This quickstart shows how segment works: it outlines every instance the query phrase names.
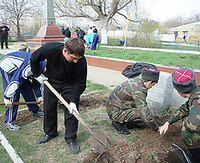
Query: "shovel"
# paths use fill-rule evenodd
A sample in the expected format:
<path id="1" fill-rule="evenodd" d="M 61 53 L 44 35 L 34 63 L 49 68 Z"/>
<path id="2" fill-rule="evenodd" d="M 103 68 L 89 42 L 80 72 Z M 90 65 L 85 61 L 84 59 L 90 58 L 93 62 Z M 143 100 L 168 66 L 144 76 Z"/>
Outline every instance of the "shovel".
<path id="1" fill-rule="evenodd" d="M 27 105 L 36 104 L 40 104 L 40 102 L 32 101 L 34 102 L 13 102 L 12 105 Z M 0 103 L 0 106 L 5 105 L 5 103 Z"/>
<path id="2" fill-rule="evenodd" d="M 104 132 L 98 131 L 96 134 L 77 113 L 78 112 L 73 111 L 72 113 L 80 122 L 87 130 L 91 135 L 90 139 L 89 141 L 91 145 L 97 152 L 101 154 L 108 150 L 110 148 L 111 144 L 110 140 L 102 133 Z M 68 109 L 68 111 L 70 107 L 69 105 L 64 99 L 51 85 L 48 81 L 44 81 L 44 83 L 55 95 Z"/>

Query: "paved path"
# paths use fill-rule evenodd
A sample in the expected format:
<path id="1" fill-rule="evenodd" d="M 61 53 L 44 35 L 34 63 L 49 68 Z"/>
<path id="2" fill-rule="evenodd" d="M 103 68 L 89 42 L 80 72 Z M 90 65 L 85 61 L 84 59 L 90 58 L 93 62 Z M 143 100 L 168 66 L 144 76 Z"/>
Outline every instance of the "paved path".
<path id="1" fill-rule="evenodd" d="M 6 49 L 0 50 L 0 53 L 5 55 L 6 54 L 16 51 L 18 51 L 20 48 L 14 45 L 9 45 L 9 49 Z"/>

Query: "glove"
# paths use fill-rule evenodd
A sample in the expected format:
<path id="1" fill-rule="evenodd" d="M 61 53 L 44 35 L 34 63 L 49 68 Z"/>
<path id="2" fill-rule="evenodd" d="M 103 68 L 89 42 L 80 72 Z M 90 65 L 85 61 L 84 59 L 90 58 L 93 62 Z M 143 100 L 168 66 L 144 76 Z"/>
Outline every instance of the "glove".
<path id="1" fill-rule="evenodd" d="M 77 109 L 76 104 L 74 102 L 70 102 L 70 107 L 69 111 L 71 115 L 72 114 L 74 110 L 79 116 L 79 113 Z"/>
<path id="2" fill-rule="evenodd" d="M 42 84 L 44 84 L 44 81 L 48 80 L 47 76 L 46 78 L 42 73 L 39 77 L 35 78 L 36 80 Z"/>
<path id="3" fill-rule="evenodd" d="M 8 99 L 4 98 L 4 100 L 5 106 L 9 107 L 12 106 L 12 102 Z"/>
<path id="4" fill-rule="evenodd" d="M 40 102 L 40 105 L 43 105 L 43 98 L 42 97 L 38 97 L 38 102 Z"/>

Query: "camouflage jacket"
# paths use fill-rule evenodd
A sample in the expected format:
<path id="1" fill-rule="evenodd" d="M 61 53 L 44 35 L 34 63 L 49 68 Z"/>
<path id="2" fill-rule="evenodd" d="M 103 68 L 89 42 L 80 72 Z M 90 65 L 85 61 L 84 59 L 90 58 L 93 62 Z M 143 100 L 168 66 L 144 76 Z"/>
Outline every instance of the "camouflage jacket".
<path id="1" fill-rule="evenodd" d="M 146 100 L 147 94 L 147 90 L 143 82 L 140 78 L 132 78 L 122 83 L 113 90 L 108 100 L 107 105 L 113 106 L 120 109 L 119 110 L 119 111 L 124 110 L 124 112 L 129 109 L 132 108 L 137 109 L 138 113 L 139 111 L 138 117 L 134 117 L 136 118 L 140 118 L 143 122 L 148 123 L 150 119 L 152 119 L 153 116 L 150 110 L 151 109 L 148 109 Z M 131 113 L 129 114 L 134 114 L 134 111 Z"/>
<path id="2" fill-rule="evenodd" d="M 170 124 L 174 123 L 181 119 L 183 119 L 183 125 L 182 130 L 183 138 L 186 144 L 187 145 L 193 147 L 200 147 L 200 88 L 198 85 L 193 91 L 190 96 L 188 101 L 176 110 L 172 117 L 168 120 Z"/>

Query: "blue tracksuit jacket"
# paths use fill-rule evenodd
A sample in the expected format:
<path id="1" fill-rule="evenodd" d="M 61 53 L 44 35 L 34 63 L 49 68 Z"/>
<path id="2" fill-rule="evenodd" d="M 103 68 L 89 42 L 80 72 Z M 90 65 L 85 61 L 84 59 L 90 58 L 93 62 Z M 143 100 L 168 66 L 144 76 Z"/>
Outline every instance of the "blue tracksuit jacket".
<path id="1" fill-rule="evenodd" d="M 32 82 L 27 78 L 32 74 L 30 66 L 30 61 L 31 53 L 23 51 L 16 51 L 18 52 L 13 52 L 6 55 L 0 60 L 0 70 L 2 75 L 4 92 L 4 98 L 10 99 L 10 101 L 14 102 L 18 102 L 20 97 L 20 93 L 21 93 L 25 101 L 36 101 L 35 95 L 37 97 L 41 97 L 41 88 L 40 90 L 41 85 L 39 82 L 32 78 Z M 11 122 L 16 120 L 18 106 L 13 106 L 9 107 L 6 107 L 5 122 Z M 30 111 L 35 112 L 37 112 L 39 109 L 38 105 L 28 105 Z"/>

